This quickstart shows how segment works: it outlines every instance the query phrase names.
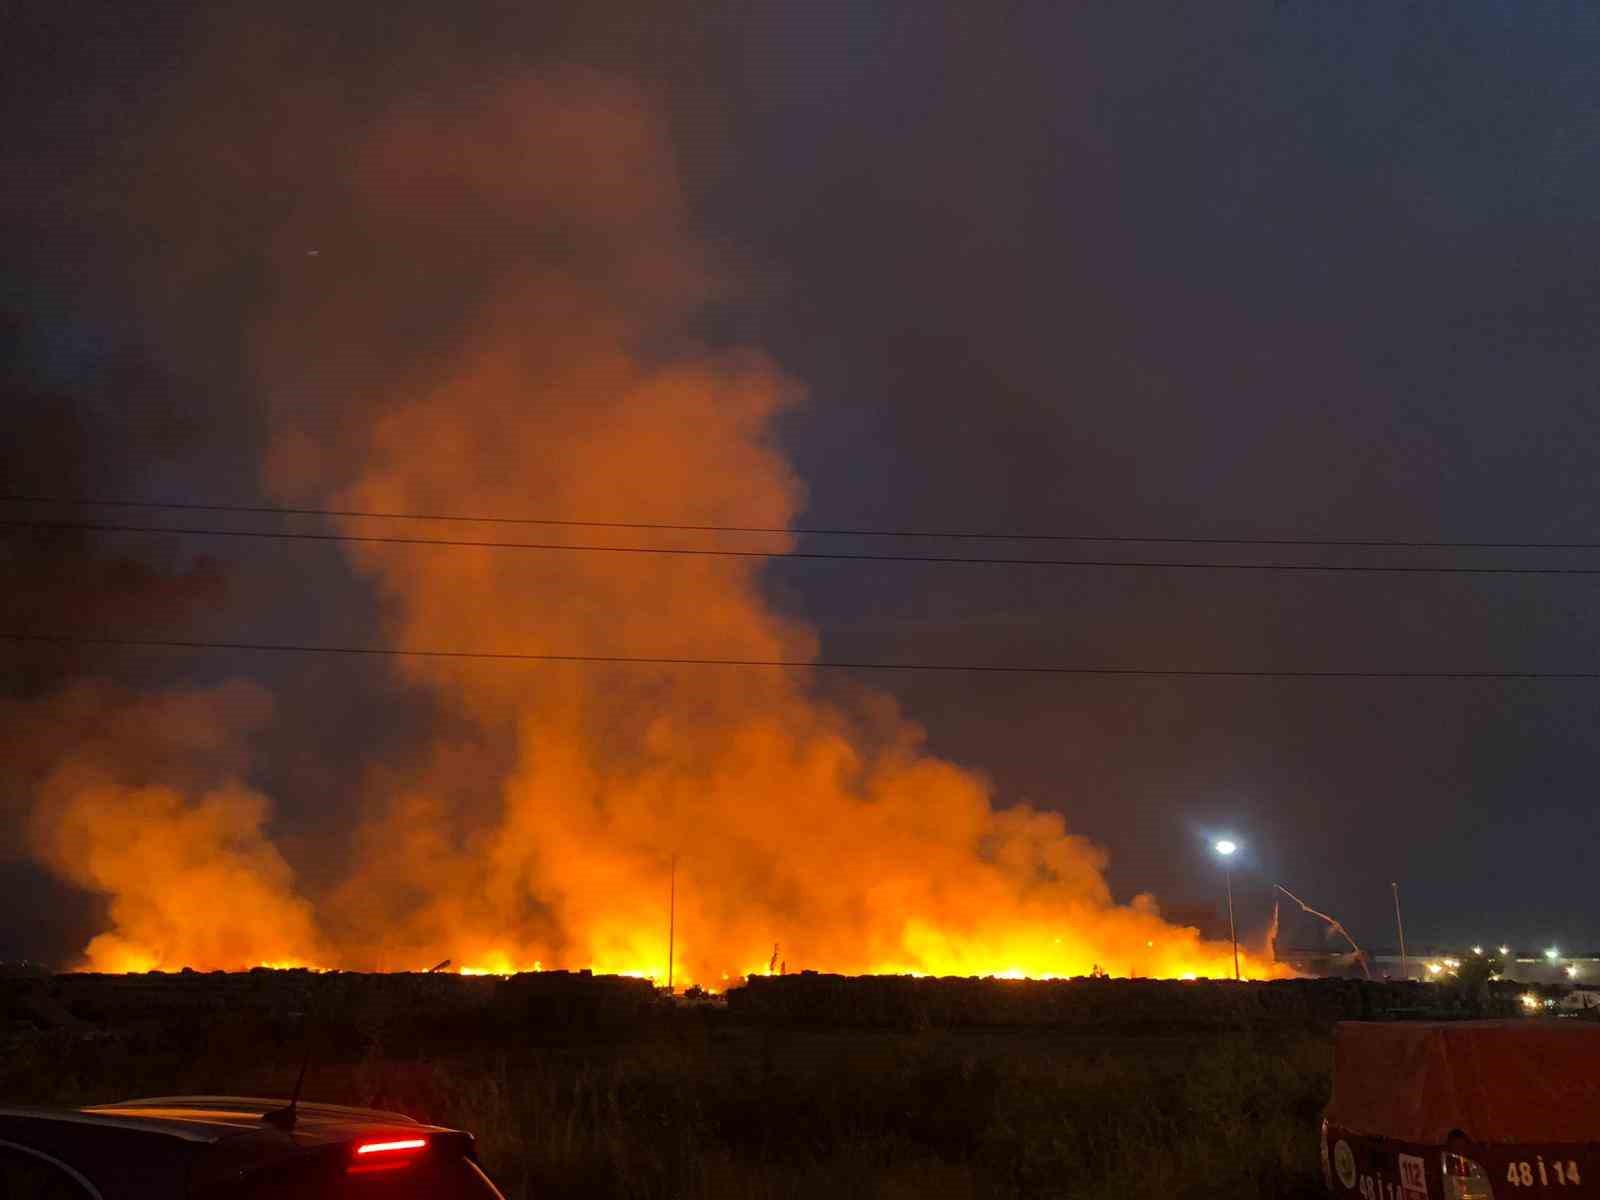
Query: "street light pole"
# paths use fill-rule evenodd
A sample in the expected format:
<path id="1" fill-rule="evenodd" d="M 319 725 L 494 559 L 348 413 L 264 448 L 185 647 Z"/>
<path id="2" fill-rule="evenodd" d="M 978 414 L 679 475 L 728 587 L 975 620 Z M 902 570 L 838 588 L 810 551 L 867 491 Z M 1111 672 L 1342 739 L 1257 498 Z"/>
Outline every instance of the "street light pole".
<path id="1" fill-rule="evenodd" d="M 1240 980 L 1237 937 L 1231 888 L 1231 860 L 1225 866 L 1225 876 L 1228 900 L 1230 924 L 1230 935 L 1232 942 L 1233 962 L 1236 982 Z"/>
<path id="2" fill-rule="evenodd" d="M 668 990 L 669 996 L 673 994 L 674 976 L 675 930 L 675 884 L 677 857 L 675 853 L 671 860 L 669 891 L 669 921 Z"/>
<path id="3" fill-rule="evenodd" d="M 1238 847 L 1233 841 L 1225 839 L 1216 842 L 1214 848 L 1224 861 L 1225 874 L 1234 968 L 1236 982 L 1241 979 L 1238 957 L 1238 945 L 1231 884 L 1231 865 L 1232 857 Z"/>
<path id="4" fill-rule="evenodd" d="M 1402 974 L 1403 978 L 1409 979 L 1408 959 L 1405 944 L 1397 882 L 1392 882 L 1391 886 L 1393 893 L 1402 962 Z"/>

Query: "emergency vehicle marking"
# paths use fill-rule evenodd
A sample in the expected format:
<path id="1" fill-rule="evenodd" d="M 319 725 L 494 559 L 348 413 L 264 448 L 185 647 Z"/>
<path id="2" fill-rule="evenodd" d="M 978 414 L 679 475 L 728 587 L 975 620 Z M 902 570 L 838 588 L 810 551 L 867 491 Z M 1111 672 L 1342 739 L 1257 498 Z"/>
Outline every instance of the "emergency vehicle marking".
<path id="1" fill-rule="evenodd" d="M 1541 1155 L 1532 1162 L 1526 1160 L 1509 1162 L 1505 1178 L 1514 1187 L 1531 1187 L 1537 1181 L 1540 1186 L 1548 1186 L 1553 1182 L 1558 1186 L 1580 1186 L 1582 1181 L 1578 1165 L 1575 1160 L 1552 1160 L 1548 1165 Z"/>

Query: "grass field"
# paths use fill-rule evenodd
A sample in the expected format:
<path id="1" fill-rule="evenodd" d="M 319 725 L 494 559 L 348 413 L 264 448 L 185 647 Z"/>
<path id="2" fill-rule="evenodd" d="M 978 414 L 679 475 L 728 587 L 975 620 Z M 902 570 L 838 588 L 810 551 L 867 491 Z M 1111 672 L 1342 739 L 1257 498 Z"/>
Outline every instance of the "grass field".
<path id="1" fill-rule="evenodd" d="M 477 1132 L 484 1163 L 511 1197 L 935 1197 L 1294 1198 L 1321 1194 L 1315 1132 L 1330 1080 L 1331 1041 L 1316 1033 L 1089 1034 L 1046 1031 L 798 1032 L 739 1026 L 720 1015 L 683 1012 L 623 1036 L 589 1036 L 402 1049 L 385 1045 L 381 1031 L 318 1047 L 306 1088 L 307 1098 L 390 1108 Z M 0 1061 L 0 1095 L 12 1102 L 84 1103 L 172 1093 L 288 1094 L 297 1066 L 299 1039 L 241 1018 L 215 1018 L 101 1038 L 56 1032 L 22 1042 Z"/>

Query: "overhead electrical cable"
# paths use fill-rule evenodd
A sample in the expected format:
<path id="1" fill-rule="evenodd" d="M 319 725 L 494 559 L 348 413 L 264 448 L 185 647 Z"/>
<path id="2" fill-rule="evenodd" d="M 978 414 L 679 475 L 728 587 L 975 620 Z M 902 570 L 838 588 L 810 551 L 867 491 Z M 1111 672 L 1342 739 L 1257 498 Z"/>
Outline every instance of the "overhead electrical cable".
<path id="1" fill-rule="evenodd" d="M 618 665 L 720 667 L 801 670 L 861 670 L 962 673 L 989 673 L 1108 677 L 1400 680 L 1514 681 L 1600 681 L 1600 671 L 1394 671 L 1091 667 L 999 664 L 721 658 L 538 653 L 452 650 L 399 647 L 370 647 L 147 638 L 122 638 L 36 633 L 0 632 L 0 639 L 20 643 L 127 648 L 187 649 L 336 655 L 360 657 Z"/>
<path id="2" fill-rule="evenodd" d="M 480 540 L 303 531 L 223 529 L 28 519 L 0 519 L 0 527 L 105 533 L 156 534 L 270 540 L 535 551 L 745 559 L 776 559 L 1045 567 L 1325 573 L 1402 574 L 1497 576 L 1600 576 L 1600 567 L 1450 566 L 1404 564 L 1352 564 L 1004 557 L 779 550 L 749 550 L 695 547 L 663 547 Z"/>
<path id="3" fill-rule="evenodd" d="M 960 540 L 1151 544 L 1238 545 L 1415 549 L 1600 550 L 1600 542 L 1470 541 L 1399 539 L 1328 539 L 1263 537 L 1112 535 L 844 527 L 798 527 L 567 519 L 495 515 L 430 513 L 374 510 L 18 495 L 0 495 L 0 502 L 87 507 L 188 511 L 280 516 L 467 523 L 682 532 L 808 536 L 875 537 Z"/>

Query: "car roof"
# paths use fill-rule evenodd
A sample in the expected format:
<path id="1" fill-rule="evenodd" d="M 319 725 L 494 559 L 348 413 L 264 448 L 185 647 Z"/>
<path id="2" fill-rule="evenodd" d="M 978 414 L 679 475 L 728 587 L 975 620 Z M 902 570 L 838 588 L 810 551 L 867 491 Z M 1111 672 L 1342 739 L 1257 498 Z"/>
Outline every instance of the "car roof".
<path id="1" fill-rule="evenodd" d="M 43 1151 L 80 1170 L 103 1189 L 112 1182 L 99 1168 L 112 1160 L 123 1164 L 116 1173 L 120 1180 L 134 1163 L 151 1186 L 126 1191 L 131 1195 L 158 1194 L 159 1181 L 184 1175 L 203 1161 L 205 1174 L 243 1170 L 339 1143 L 369 1139 L 391 1133 L 442 1135 L 471 1144 L 468 1136 L 440 1126 L 422 1124 L 402 1114 L 383 1110 L 307 1102 L 298 1103 L 292 1133 L 262 1120 L 264 1114 L 286 1107 L 287 1099 L 221 1096 L 166 1096 L 76 1108 L 0 1107 L 0 1138 Z M 104 1195 L 124 1194 L 123 1189 L 113 1185 Z"/>
<path id="2" fill-rule="evenodd" d="M 287 1099 L 225 1096 L 165 1096 L 68 1109 L 33 1107 L 0 1107 L 0 1117 L 21 1117 L 143 1132 L 168 1136 L 191 1142 L 214 1143 L 237 1136 L 281 1132 L 261 1119 L 267 1113 L 287 1107 Z M 449 1132 L 442 1127 L 422 1124 L 403 1114 L 384 1110 L 301 1101 L 295 1105 L 296 1119 L 294 1129 L 297 1141 L 343 1141 L 395 1128 Z"/>
<path id="3" fill-rule="evenodd" d="M 219 1096 L 169 1096 L 122 1101 L 112 1104 L 92 1106 L 76 1110 L 89 1119 L 109 1119 L 136 1122 L 214 1141 L 240 1132 L 260 1132 L 263 1115 L 287 1107 L 287 1099 Z M 300 1101 L 295 1104 L 295 1133 L 302 1138 L 312 1137 L 324 1140 L 343 1140 L 394 1127 L 441 1129 L 435 1126 L 423 1126 L 412 1118 L 393 1111 Z"/>

